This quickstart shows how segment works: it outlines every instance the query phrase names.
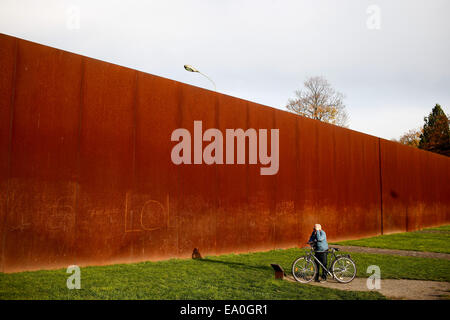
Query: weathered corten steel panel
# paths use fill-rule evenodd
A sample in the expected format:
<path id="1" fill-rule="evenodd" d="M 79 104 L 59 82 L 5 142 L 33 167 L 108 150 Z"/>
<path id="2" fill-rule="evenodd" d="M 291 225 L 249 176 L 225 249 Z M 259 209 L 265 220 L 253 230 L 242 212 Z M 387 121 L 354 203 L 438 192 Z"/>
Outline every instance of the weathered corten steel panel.
<path id="1" fill-rule="evenodd" d="M 247 239 L 248 235 L 246 211 L 248 213 L 248 197 L 249 191 L 248 164 L 242 164 L 238 165 L 217 165 L 217 211 L 216 215 L 217 219 L 216 226 L 216 253 L 243 252 L 250 250 Z M 248 120 L 248 102 L 243 100 L 237 100 L 229 96 L 222 95 L 218 95 L 218 108 L 217 113 L 218 123 L 217 127 L 224 135 L 227 129 L 235 129 L 240 128 L 246 131 L 249 127 Z M 235 162 L 237 155 L 236 145 L 234 151 L 234 156 Z M 236 243 L 240 243 L 239 248 L 236 248 Z"/>
<path id="2" fill-rule="evenodd" d="M 10 144 L 10 137 L 12 110 L 12 103 L 14 92 L 15 65 L 16 59 L 17 39 L 10 37 L 0 37 L 0 105 L 0 174 L 0 178 L 2 182 L 6 181 L 9 175 L 8 171 L 9 163 L 8 157 Z"/>
<path id="3" fill-rule="evenodd" d="M 204 255 L 285 248 L 305 244 L 314 223 L 321 223 L 331 240 L 354 238 L 421 228 L 450 222 L 450 159 L 350 130 L 308 119 L 286 112 L 159 77 L 0 34 L 0 227 L 1 251 L 0 270 L 6 272 L 78 265 L 106 264 L 190 256 L 195 247 Z M 267 129 L 269 156 L 273 129 L 279 129 L 279 169 L 275 175 L 261 175 L 262 163 L 249 164 L 249 144 L 245 148 L 246 162 L 237 165 L 237 148 L 235 143 L 234 164 L 226 164 L 226 129 Z M 189 130 L 192 164 L 175 165 L 171 159 L 172 147 L 179 142 L 171 141 L 172 132 L 180 127 Z M 212 141 L 202 141 L 204 131 L 215 128 L 223 135 L 223 164 L 206 164 L 201 154 Z M 195 133 L 194 121 L 201 121 L 202 129 Z M 194 164 L 197 145 L 201 163 Z"/>
<path id="4" fill-rule="evenodd" d="M 297 177 L 299 183 L 296 204 L 299 211 L 299 230 L 302 235 L 310 233 L 313 225 L 318 221 L 325 226 L 328 236 L 333 239 L 343 239 L 353 237 L 376 235 L 380 233 L 380 194 L 378 155 L 378 139 L 373 137 L 349 130 L 304 118 L 298 117 L 297 148 L 297 158 L 299 169 Z"/>
<path id="5" fill-rule="evenodd" d="M 380 139 L 383 200 L 383 233 L 413 231 L 421 228 L 443 224 L 450 220 L 450 169 L 449 158 L 388 141 Z"/>
<path id="6" fill-rule="evenodd" d="M 261 175 L 261 168 L 266 165 L 258 164 L 258 165 L 248 165 L 248 208 L 243 218 L 246 228 L 246 242 L 250 250 L 258 251 L 259 250 L 275 249 L 275 227 L 276 221 L 275 217 L 276 175 Z M 262 108 L 262 106 L 255 103 L 248 103 L 248 127 L 257 129 L 262 128 L 267 129 L 267 147 L 271 145 L 269 142 L 271 138 L 270 129 L 275 129 L 275 109 L 269 108 Z M 261 139 L 260 132 L 257 140 Z M 267 151 L 270 152 L 270 147 Z"/>
<path id="7" fill-rule="evenodd" d="M 76 152 L 78 124 L 81 65 L 82 57 L 58 50 L 24 41 L 18 41 L 15 66 L 14 98 L 12 102 L 13 115 L 11 128 L 12 142 L 9 156 L 11 160 L 8 187 L 8 203 L 6 215 L 6 227 L 3 235 L 4 269 L 19 270 L 25 265 L 29 268 L 44 266 L 53 267 L 66 263 L 73 254 L 71 247 L 74 239 L 75 203 L 77 185 L 74 179 L 76 175 L 76 160 L 73 156 Z"/>
<path id="8" fill-rule="evenodd" d="M 202 142 L 201 132 L 217 127 L 216 116 L 216 96 L 209 91 L 190 86 L 182 86 L 178 110 L 181 114 L 181 124 L 178 128 L 186 128 L 191 134 L 191 155 L 193 165 L 181 165 L 176 168 L 180 179 L 181 194 L 179 198 L 180 203 L 177 209 L 178 235 L 178 254 L 183 257 L 192 255 L 193 248 L 198 247 L 201 253 L 215 253 L 216 233 L 217 182 L 216 175 L 216 165 L 207 165 L 202 161 L 203 149 L 209 142 Z M 202 129 L 194 133 L 194 121 L 202 121 Z M 195 150 L 196 138 L 200 147 L 197 162 L 195 158 Z"/>
<path id="9" fill-rule="evenodd" d="M 332 224 L 336 229 L 336 233 L 329 236 L 335 238 L 357 237 L 372 236 L 380 234 L 381 221 L 380 214 L 380 182 L 378 138 L 334 126 L 334 158 L 332 166 L 334 167 L 334 202 L 335 212 L 332 216 L 337 218 Z M 350 235 L 347 235 L 349 229 L 353 230 Z"/>
<path id="10" fill-rule="evenodd" d="M 181 126 L 181 114 L 179 108 L 181 89 L 180 83 L 173 81 L 161 81 L 161 78 L 139 72 L 136 94 L 134 161 L 132 165 L 133 177 L 133 188 L 128 193 L 128 198 L 124 247 L 131 247 L 129 254 L 130 260 L 157 259 L 177 256 L 178 248 L 177 209 L 178 201 L 182 193 L 180 179 L 178 172 L 179 168 L 171 162 L 171 144 L 166 142 L 170 140 L 172 129 Z"/>
<path id="11" fill-rule="evenodd" d="M 137 77 L 137 71 L 91 59 L 85 59 L 81 95 L 80 138 L 78 151 L 80 192 L 78 197 L 76 227 L 77 238 L 76 245 L 76 264 L 101 263 L 108 261 L 121 261 L 128 257 L 130 248 L 121 246 L 121 239 L 124 235 L 126 199 L 127 192 L 132 188 L 132 165 L 134 156 L 133 149 L 134 140 L 135 96 Z"/>
<path id="12" fill-rule="evenodd" d="M 279 151 L 280 155 L 279 162 L 279 170 L 274 182 L 275 189 L 274 193 L 275 197 L 275 207 L 274 218 L 275 222 L 274 237 L 275 248 L 283 248 L 292 247 L 306 240 L 301 238 L 299 231 L 299 223 L 301 210 L 299 212 L 296 202 L 297 195 L 299 190 L 299 178 L 298 171 L 299 165 L 297 151 L 297 126 L 299 117 L 285 112 L 275 112 L 275 128 L 283 128 L 279 132 L 279 142 L 280 140 Z"/>
<path id="13" fill-rule="evenodd" d="M 9 157 L 10 153 L 9 150 L 11 146 L 11 121 L 13 112 L 12 105 L 12 101 L 14 97 L 14 84 L 16 55 L 18 39 L 10 37 L 0 37 L 0 124 L 0 234 L 0 271 L 2 271 L 3 261 L 3 250 L 6 232 L 6 221 L 8 185 L 10 159 Z"/>

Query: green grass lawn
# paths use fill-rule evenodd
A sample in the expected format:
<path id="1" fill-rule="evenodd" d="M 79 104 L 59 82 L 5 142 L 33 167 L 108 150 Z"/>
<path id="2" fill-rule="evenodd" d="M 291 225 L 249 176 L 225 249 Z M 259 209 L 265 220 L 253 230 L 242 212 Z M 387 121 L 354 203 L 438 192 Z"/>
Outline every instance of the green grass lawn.
<path id="1" fill-rule="evenodd" d="M 342 291 L 283 281 L 275 280 L 270 263 L 282 261 L 288 264 L 294 259 L 299 250 L 279 250 L 270 252 L 236 255 L 226 255 L 199 260 L 188 260 L 175 259 L 164 261 L 81 268 L 81 290 L 67 290 L 66 285 L 66 280 L 69 275 L 63 270 L 26 272 L 11 274 L 0 274 L 0 299 L 383 299 L 383 296 L 375 292 L 366 293 Z"/>
<path id="2" fill-rule="evenodd" d="M 298 249 L 290 249 L 250 254 L 232 255 L 225 255 L 207 258 L 202 260 L 178 259 L 156 262 L 147 262 L 143 263 L 81 268 L 81 290 L 67 290 L 66 285 L 66 280 L 69 275 L 63 270 L 25 272 L 11 274 L 0 274 L 0 299 L 385 299 L 382 295 L 376 292 L 351 292 L 318 287 L 285 281 L 274 280 L 274 275 L 270 263 L 281 263 L 288 266 L 299 253 Z"/>
<path id="3" fill-rule="evenodd" d="M 67 274 L 64 269 L 47 271 L 24 272 L 12 274 L 0 274 L 0 299 L 384 299 L 378 292 L 354 292 L 335 290 L 285 281 L 275 280 L 269 263 L 279 263 L 289 274 L 292 261 L 305 251 L 298 249 L 287 249 L 247 254 L 214 256 L 201 260 L 175 259 L 164 261 L 81 268 L 81 290 L 67 290 L 66 285 Z M 358 267 L 358 276 L 367 277 L 366 270 L 368 266 L 374 264 L 380 266 L 382 278 L 395 278 L 441 280 L 450 281 L 450 262 L 446 260 L 371 254 L 351 254 Z"/>
<path id="4" fill-rule="evenodd" d="M 442 226 L 442 227 L 426 229 L 419 231 L 385 235 L 362 239 L 337 242 L 336 244 L 345 245 L 349 245 L 379 248 L 404 250 L 423 251 L 446 253 L 450 253 L 450 226 Z"/>
<path id="5" fill-rule="evenodd" d="M 450 260 L 441 259 L 421 258 L 390 255 L 376 254 L 350 253 L 352 258 L 357 263 L 357 277 L 367 277 L 367 267 L 371 265 L 376 265 L 380 267 L 382 279 L 407 279 L 422 280 L 445 281 L 450 282 Z"/>
<path id="6" fill-rule="evenodd" d="M 446 231 L 450 232 L 450 225 L 447 225 L 443 226 L 437 227 L 426 229 L 424 230 L 433 230 L 442 231 Z"/>

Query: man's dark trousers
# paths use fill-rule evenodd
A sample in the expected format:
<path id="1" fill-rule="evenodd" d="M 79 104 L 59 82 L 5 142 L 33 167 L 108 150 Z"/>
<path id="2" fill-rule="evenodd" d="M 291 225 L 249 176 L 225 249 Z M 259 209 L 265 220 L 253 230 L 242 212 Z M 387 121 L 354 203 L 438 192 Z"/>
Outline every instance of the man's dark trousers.
<path id="1" fill-rule="evenodd" d="M 326 267 L 327 265 L 327 252 L 315 252 L 315 256 L 322 264 L 322 265 Z M 317 268 L 317 272 L 315 278 L 316 281 L 319 280 L 319 274 L 321 267 L 319 263 L 318 264 L 316 260 L 314 261 L 315 263 Z M 322 267 L 322 277 L 325 281 L 327 274 L 327 272 Z"/>

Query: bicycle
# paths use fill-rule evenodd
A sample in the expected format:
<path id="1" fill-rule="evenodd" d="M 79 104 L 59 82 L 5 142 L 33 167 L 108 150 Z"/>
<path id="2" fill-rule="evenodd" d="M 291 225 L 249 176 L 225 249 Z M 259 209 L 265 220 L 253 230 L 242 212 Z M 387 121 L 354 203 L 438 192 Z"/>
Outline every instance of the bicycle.
<path id="1" fill-rule="evenodd" d="M 357 270 L 355 262 L 351 259 L 350 255 L 346 254 L 337 255 L 338 248 L 331 248 L 325 251 L 317 251 L 320 252 L 325 252 L 332 255 L 332 260 L 326 259 L 331 262 L 325 266 L 314 256 L 315 251 L 312 243 L 308 243 L 311 247 L 310 251 L 306 255 L 295 260 L 292 266 L 292 274 L 296 281 L 303 283 L 308 283 L 313 280 L 317 272 L 318 272 L 316 264 L 314 260 L 323 267 L 325 271 L 337 281 L 341 283 L 349 283 L 355 278 Z M 329 266 L 331 266 L 331 270 L 329 270 Z"/>

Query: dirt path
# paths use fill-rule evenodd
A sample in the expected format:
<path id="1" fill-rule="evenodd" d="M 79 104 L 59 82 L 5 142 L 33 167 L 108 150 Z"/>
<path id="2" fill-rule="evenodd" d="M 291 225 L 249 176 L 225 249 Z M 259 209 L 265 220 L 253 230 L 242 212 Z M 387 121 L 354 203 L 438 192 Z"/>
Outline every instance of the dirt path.
<path id="1" fill-rule="evenodd" d="M 450 282 L 425 281 L 421 280 L 391 279 L 381 279 L 381 288 L 376 290 L 388 298 L 393 299 L 422 300 L 427 300 L 450 299 Z M 342 290 L 355 291 L 370 291 L 367 287 L 367 278 L 355 278 L 353 281 L 347 284 L 341 284 L 334 280 L 330 280 L 325 282 L 319 283 L 312 282 L 308 284 L 297 283 L 300 285 L 312 285 Z M 296 282 L 290 275 L 286 277 L 287 280 Z"/>
<path id="2" fill-rule="evenodd" d="M 377 254 L 387 254 L 394 255 L 407 256 L 427 258 L 434 258 L 450 260 L 450 254 L 442 253 L 429 252 L 413 251 L 403 250 L 387 249 L 375 248 L 371 247 L 351 246 L 333 245 L 329 246 L 332 247 L 338 248 L 342 251 L 349 252 L 370 253 Z"/>

